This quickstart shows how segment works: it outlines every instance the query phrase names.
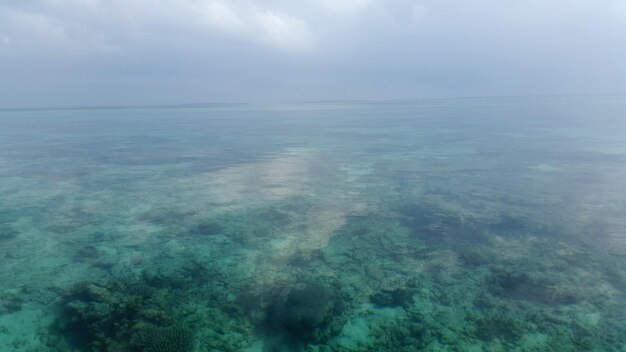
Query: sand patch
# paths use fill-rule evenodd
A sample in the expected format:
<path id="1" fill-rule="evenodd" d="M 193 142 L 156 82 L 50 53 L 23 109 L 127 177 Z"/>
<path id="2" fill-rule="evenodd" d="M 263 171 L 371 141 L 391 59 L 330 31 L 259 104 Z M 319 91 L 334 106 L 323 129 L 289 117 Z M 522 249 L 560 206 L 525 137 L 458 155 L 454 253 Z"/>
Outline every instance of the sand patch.
<path id="1" fill-rule="evenodd" d="M 26 307 L 12 314 L 0 315 L 0 351 L 46 351 L 45 343 L 41 340 L 42 336 L 47 336 L 47 327 L 51 322 L 52 315 L 51 314 L 35 307 Z"/>
<path id="2" fill-rule="evenodd" d="M 311 172 L 315 164 L 320 160 L 320 156 L 312 151 L 292 151 L 263 161 L 237 165 L 225 168 L 218 171 L 194 176 L 180 180 L 179 184 L 184 190 L 184 194 L 189 194 L 189 198 L 208 202 L 225 210 L 230 210 L 241 207 L 264 203 L 270 201 L 277 201 L 302 194 L 311 191 Z"/>

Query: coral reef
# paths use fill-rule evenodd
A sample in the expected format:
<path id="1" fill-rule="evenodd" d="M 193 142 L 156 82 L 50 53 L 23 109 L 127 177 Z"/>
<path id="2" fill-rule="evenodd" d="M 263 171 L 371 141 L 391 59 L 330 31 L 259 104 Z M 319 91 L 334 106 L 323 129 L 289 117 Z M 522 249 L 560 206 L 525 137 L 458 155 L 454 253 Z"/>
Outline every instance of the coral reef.
<path id="1" fill-rule="evenodd" d="M 180 327 L 155 328 L 151 327 L 135 332 L 131 340 L 135 349 L 142 352 L 192 352 L 194 344 L 194 339 L 192 331 L 187 328 Z"/>
<path id="2" fill-rule="evenodd" d="M 13 290 L 9 291 L 0 293 L 0 315 L 5 314 L 9 314 L 21 310 L 22 306 L 24 302 L 23 293 L 18 290 Z"/>
<path id="3" fill-rule="evenodd" d="M 222 286 L 224 275 L 208 264 L 202 264 L 188 257 L 179 263 L 165 262 L 143 271 L 140 275 L 106 281 L 102 283 L 80 282 L 66 292 L 59 304 L 60 313 L 53 328 L 65 338 L 61 341 L 53 340 L 49 342 L 49 348 L 72 349 L 91 351 L 185 352 L 192 351 L 196 341 L 204 348 L 225 351 L 239 351 L 249 343 L 252 327 L 245 324 L 243 311 L 230 299 L 230 289 Z"/>
<path id="4" fill-rule="evenodd" d="M 115 280 L 104 285 L 85 282 L 77 283 L 64 298 L 61 304 L 62 313 L 56 327 L 66 336 L 70 344 L 84 350 L 128 350 L 131 345 L 131 338 L 136 329 L 144 325 L 168 326 L 176 323 L 174 315 L 171 311 L 170 297 L 167 290 L 157 290 L 132 280 Z"/>
<path id="5" fill-rule="evenodd" d="M 0 178 L 0 351 L 105 352 L 188 351 L 221 352 L 510 351 L 626 351 L 626 258 L 624 185 L 626 156 L 622 131 L 613 128 L 625 111 L 626 103 L 579 104 L 577 99 L 537 105 L 534 98 L 527 105 L 516 100 L 442 101 L 435 103 L 316 104 L 273 106 L 112 109 L 2 110 Z M 597 124 L 599 107 L 610 109 L 612 136 L 588 131 L 590 115 Z M 564 118 L 553 124 L 545 117 L 561 109 Z M 576 127 L 572 113 L 585 122 Z"/>
<path id="6" fill-rule="evenodd" d="M 20 232 L 16 230 L 11 224 L 7 223 L 0 223 L 0 241 L 12 239 L 18 236 Z"/>
<path id="7" fill-rule="evenodd" d="M 370 301 L 374 304 L 380 307 L 406 307 L 412 304 L 414 292 L 409 289 L 398 288 L 393 290 L 383 290 L 370 296 Z"/>
<path id="8" fill-rule="evenodd" d="M 345 305 L 332 288 L 312 281 L 308 281 L 295 284 L 282 288 L 280 293 L 275 295 L 267 308 L 266 324 L 272 334 L 284 334 L 291 340 L 302 342 L 323 342 L 334 335 L 342 325 L 341 318 Z"/>

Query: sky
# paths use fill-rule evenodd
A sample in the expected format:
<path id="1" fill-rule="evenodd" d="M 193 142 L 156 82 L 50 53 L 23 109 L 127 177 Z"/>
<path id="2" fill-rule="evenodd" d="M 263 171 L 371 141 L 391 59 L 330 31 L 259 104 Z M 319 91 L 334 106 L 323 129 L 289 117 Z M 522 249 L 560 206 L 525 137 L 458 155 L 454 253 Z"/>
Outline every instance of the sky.
<path id="1" fill-rule="evenodd" d="M 374 100 L 499 96 L 556 95 L 626 95 L 626 0 L 308 0 L 0 0 L 0 107 L 19 107 L 85 105 L 158 105 L 187 103 L 242 102 L 263 103 L 336 100 Z"/>

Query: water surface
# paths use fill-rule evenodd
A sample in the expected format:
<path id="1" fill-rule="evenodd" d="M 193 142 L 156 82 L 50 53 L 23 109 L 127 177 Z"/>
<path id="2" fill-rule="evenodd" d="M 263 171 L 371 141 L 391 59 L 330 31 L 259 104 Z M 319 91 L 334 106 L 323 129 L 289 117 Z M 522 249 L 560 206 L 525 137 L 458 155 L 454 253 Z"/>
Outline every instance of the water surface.
<path id="1" fill-rule="evenodd" d="M 587 98 L 517 98 L 266 105 L 222 105 L 140 108 L 100 108 L 0 111 L 0 351 L 590 351 L 626 351 L 626 99 L 615 97 Z"/>

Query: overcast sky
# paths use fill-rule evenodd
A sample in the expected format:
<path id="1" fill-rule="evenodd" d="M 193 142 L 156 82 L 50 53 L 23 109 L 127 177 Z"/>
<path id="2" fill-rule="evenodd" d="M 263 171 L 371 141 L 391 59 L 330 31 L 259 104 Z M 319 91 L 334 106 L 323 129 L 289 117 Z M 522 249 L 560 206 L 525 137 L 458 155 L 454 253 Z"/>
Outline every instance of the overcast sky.
<path id="1" fill-rule="evenodd" d="M 352 99 L 400 99 L 473 96 L 626 94 L 626 0 L 308 0 L 0 0 L 0 106 L 170 104 L 194 102 L 279 102 Z"/>

